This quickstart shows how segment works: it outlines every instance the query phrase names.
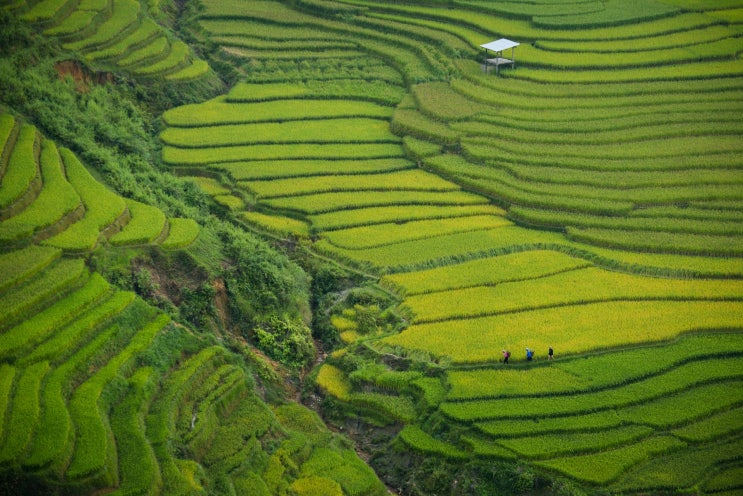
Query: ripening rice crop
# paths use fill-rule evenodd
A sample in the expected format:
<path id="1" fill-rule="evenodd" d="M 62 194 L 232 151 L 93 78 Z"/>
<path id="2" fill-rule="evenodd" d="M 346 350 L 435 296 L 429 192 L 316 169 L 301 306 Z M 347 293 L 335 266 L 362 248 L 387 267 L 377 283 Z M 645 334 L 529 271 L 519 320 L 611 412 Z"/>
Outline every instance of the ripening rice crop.
<path id="1" fill-rule="evenodd" d="M 240 146 L 228 146 L 190 149 L 167 146 L 163 147 L 163 160 L 170 165 L 179 166 L 200 166 L 217 163 L 253 160 L 259 161 L 272 160 L 302 159 L 319 160 L 400 158 L 404 155 L 401 146 L 395 143 L 363 143 L 359 144 L 337 143 L 328 142 L 321 144 L 260 144 Z"/>
<path id="2" fill-rule="evenodd" d="M 408 297 L 404 302 L 416 315 L 416 322 L 435 321 L 517 311 L 523 311 L 535 308 L 614 300 L 637 300 L 670 299 L 688 300 L 711 299 L 738 299 L 743 292 L 743 284 L 737 281 L 705 280 L 675 280 L 652 278 L 606 271 L 598 268 L 586 268 L 578 270 L 569 271 L 533 280 L 507 283 L 491 286 L 466 288 Z"/>
<path id="3" fill-rule="evenodd" d="M 126 203 L 132 218 L 127 225 L 110 239 L 111 243 L 115 245 L 136 244 L 143 244 L 151 242 L 161 234 L 166 226 L 166 218 L 162 211 L 154 207 L 137 202 L 133 200 L 127 199 Z"/>
<path id="4" fill-rule="evenodd" d="M 49 140 L 45 140 L 42 145 L 41 160 L 41 171 L 43 186 L 33 203 L 17 215 L 5 221 L 0 224 L 0 240 L 8 242 L 15 241 L 33 234 L 58 222 L 81 206 L 81 200 L 77 193 L 65 176 L 57 149 L 54 143 Z"/>
<path id="5" fill-rule="evenodd" d="M 149 40 L 146 44 L 135 49 L 129 52 L 124 56 L 117 60 L 116 63 L 119 67 L 127 67 L 136 66 L 143 63 L 148 60 L 164 57 L 167 53 L 169 47 L 168 40 L 164 35 L 160 34 L 153 39 Z"/>
<path id="6" fill-rule="evenodd" d="M 83 218 L 55 236 L 45 241 L 46 244 L 68 250 L 89 250 L 94 248 L 103 230 L 122 216 L 126 209 L 126 205 L 123 199 L 96 180 L 69 150 L 62 148 L 60 152 L 64 161 L 68 179 L 77 192 L 86 210 Z"/>
<path id="7" fill-rule="evenodd" d="M 363 208 L 387 206 L 401 206 L 412 205 L 435 206 L 483 205 L 487 204 L 487 200 L 480 196 L 465 192 L 457 191 L 432 192 L 428 191 L 363 191 L 359 192 L 324 193 L 308 195 L 269 199 L 264 201 L 265 204 L 277 208 L 293 210 L 309 214 L 325 213 L 354 208 Z"/>
<path id="8" fill-rule="evenodd" d="M 554 401 L 556 397 L 552 395 L 532 396 L 523 396 L 442 403 L 441 411 L 450 418 L 465 422 L 495 419 L 528 419 L 544 416 L 559 416 L 578 415 L 605 410 L 616 410 L 622 420 L 641 423 L 644 415 L 648 415 L 649 423 L 661 427 L 678 425 L 704 416 L 719 408 L 725 408 L 740 402 L 742 393 L 738 390 L 741 379 L 739 358 L 720 358 L 714 357 L 679 365 L 655 375 L 624 384 L 596 390 L 587 389 L 560 396 L 563 401 Z M 692 405 L 688 414 L 683 407 L 672 412 L 667 412 L 671 394 L 676 397 L 678 406 L 688 402 Z M 704 399 L 710 397 L 716 387 L 720 398 L 707 406 Z M 703 387 L 712 383 L 716 385 L 710 390 Z"/>
<path id="9" fill-rule="evenodd" d="M 169 72 L 165 75 L 165 79 L 169 81 L 185 81 L 199 78 L 200 77 L 209 72 L 210 68 L 209 64 L 205 60 L 197 59 L 195 60 L 190 60 L 186 66 L 174 72 Z"/>
<path id="10" fill-rule="evenodd" d="M 348 175 L 389 172 L 414 168 L 414 164 L 406 159 L 400 158 L 357 160 L 307 160 L 301 159 L 269 161 L 254 161 L 216 164 L 210 165 L 211 169 L 227 171 L 234 180 L 258 180 L 288 178 L 300 178 L 321 175 Z"/>
<path id="11" fill-rule="evenodd" d="M 130 34 L 113 45 L 90 52 L 86 54 L 86 58 L 90 60 L 107 59 L 112 59 L 124 56 L 129 51 L 131 47 L 140 45 L 146 41 L 155 37 L 161 27 L 151 19 L 146 18 L 138 25 L 137 29 Z"/>
<path id="12" fill-rule="evenodd" d="M 19 284 L 45 268 L 54 261 L 61 256 L 61 250 L 54 248 L 35 245 L 30 245 L 22 249 L 0 254 L 0 291 L 3 291 L 15 285 Z"/>
<path id="13" fill-rule="evenodd" d="M 351 250 L 335 247 L 322 240 L 317 243 L 318 247 L 341 256 L 372 264 L 379 267 L 388 267 L 395 271 L 408 271 L 434 267 L 471 259 L 503 254 L 530 249 L 546 248 L 550 245 L 562 241 L 558 234 L 524 230 L 513 226 L 507 226 L 488 230 L 449 234 L 361 250 Z"/>
<path id="14" fill-rule="evenodd" d="M 740 323 L 741 302 L 723 301 L 660 301 L 612 301 L 543 309 L 486 317 L 411 326 L 400 334 L 383 339 L 384 343 L 449 357 L 456 363 L 492 362 L 500 360 L 503 347 L 518 350 L 528 347 L 538 350 L 546 350 L 550 345 L 563 351 L 564 355 L 624 345 L 669 339 L 682 333 L 695 330 L 737 328 Z M 595 315 L 602 315 L 600 323 L 596 321 Z"/>
<path id="15" fill-rule="evenodd" d="M 319 176 L 298 179 L 276 179 L 268 181 L 254 181 L 240 184 L 245 186 L 256 194 L 258 198 L 288 197 L 296 195 L 303 195 L 333 192 L 358 191 L 362 192 L 421 191 L 441 192 L 460 190 L 459 186 L 436 176 L 419 170 L 408 170 L 388 173 L 363 175 L 341 175 Z"/>
<path id="16" fill-rule="evenodd" d="M 226 102 L 223 96 L 203 103 L 186 105 L 170 109 L 163 114 L 163 118 L 170 127 L 196 127 L 256 122 L 270 122 L 327 118 L 389 118 L 392 112 L 390 108 L 373 103 L 344 100 L 317 100 L 307 99 L 302 101 L 302 105 L 291 99 L 249 103 Z"/>
<path id="17" fill-rule="evenodd" d="M 169 225 L 167 238 L 162 241 L 161 246 L 165 249 L 174 249 L 183 248 L 189 245 L 195 240 L 199 233 L 200 228 L 198 224 L 195 220 L 188 218 L 172 218 L 168 220 Z"/>
<path id="18" fill-rule="evenodd" d="M 391 134 L 386 120 L 363 118 L 335 118 L 329 119 L 255 123 L 213 125 L 201 127 L 168 128 L 160 134 L 160 138 L 166 145 L 191 148 L 233 146 L 253 144 L 298 143 L 304 142 L 313 143 L 349 143 L 398 142 L 399 138 Z"/>
<path id="19" fill-rule="evenodd" d="M 404 242 L 460 232 L 467 232 L 492 229 L 512 225 L 509 221 L 499 216 L 481 215 L 446 219 L 441 219 L 409 221 L 402 220 L 392 223 L 373 225 L 333 231 L 325 234 L 324 238 L 334 245 L 351 250 L 358 250 Z"/>
<path id="20" fill-rule="evenodd" d="M 627 469 L 652 455 L 657 454 L 673 449 L 684 447 L 684 443 L 671 436 L 654 436 L 639 443 L 591 454 L 557 458 L 549 461 L 535 462 L 536 465 L 551 469 L 583 481 L 601 484 L 605 484 L 616 479 Z"/>
<path id="21" fill-rule="evenodd" d="M 600 389 L 659 373 L 689 361 L 722 357 L 730 353 L 739 353 L 743 348 L 739 333 L 686 334 L 675 341 L 660 343 L 656 345 L 619 350 L 592 355 L 590 361 L 580 358 L 562 359 L 559 347 L 557 353 L 559 361 L 540 362 L 542 366 L 528 369 L 498 367 L 487 369 L 463 370 L 452 370 L 447 373 L 447 381 L 451 387 L 448 398 L 454 400 L 532 395 L 536 396 L 562 394 L 584 390 Z M 537 359 L 544 358 L 544 350 L 537 350 Z"/>
<path id="22" fill-rule="evenodd" d="M 133 24 L 137 22 L 140 12 L 140 3 L 132 0 L 112 0 L 112 9 L 111 16 L 103 22 L 98 25 L 98 29 L 90 36 L 78 41 L 66 44 L 65 47 L 74 50 L 94 49 L 111 41 L 120 33 Z"/>
<path id="23" fill-rule="evenodd" d="M 29 188 L 39 172 L 34 153 L 37 142 L 37 135 L 36 128 L 28 124 L 23 124 L 12 150 L 0 184 L 0 208 L 6 208 L 21 197 Z"/>
<path id="24" fill-rule="evenodd" d="M 139 67 L 132 69 L 135 74 L 140 75 L 157 75 L 167 73 L 171 73 L 180 68 L 186 63 L 189 55 L 189 46 L 182 42 L 177 40 L 170 43 L 168 54 L 165 58 L 149 64 L 143 67 Z"/>
<path id="25" fill-rule="evenodd" d="M 589 262 L 554 251 L 536 250 L 490 258 L 486 258 L 414 272 L 406 272 L 384 276 L 381 283 L 403 288 L 406 296 L 461 288 L 496 284 L 542 277 L 587 266 Z"/>
<path id="26" fill-rule="evenodd" d="M 268 215 L 258 212 L 252 211 L 242 212 L 242 218 L 249 222 L 269 231 L 283 235 L 292 235 L 302 237 L 309 237 L 309 227 L 307 223 L 290 217 L 275 215 Z"/>

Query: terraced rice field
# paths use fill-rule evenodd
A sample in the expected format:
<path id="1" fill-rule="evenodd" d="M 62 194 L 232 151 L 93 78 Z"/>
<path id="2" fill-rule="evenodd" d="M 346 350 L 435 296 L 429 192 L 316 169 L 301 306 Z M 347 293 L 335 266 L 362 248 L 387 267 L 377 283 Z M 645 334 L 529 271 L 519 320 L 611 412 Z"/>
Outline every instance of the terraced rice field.
<path id="1" fill-rule="evenodd" d="M 0 461 L 6 474 L 31 472 L 49 485 L 79 494 L 100 491 L 124 494 L 203 494 L 207 476 L 242 491 L 259 489 L 268 494 L 307 486 L 324 494 L 383 495 L 383 485 L 341 438 L 329 432 L 315 414 L 295 403 L 270 409 L 257 394 L 254 380 L 232 352 L 204 341 L 129 291 L 119 290 L 86 266 L 86 255 L 93 251 L 158 244 L 165 250 L 189 246 L 201 230 L 193 219 L 167 218 L 160 209 L 118 196 L 95 178 L 71 151 L 43 138 L 37 129 L 4 113 L 0 118 L 3 141 L 0 191 L 7 200 L 0 212 L 0 300 Z"/>
<path id="2" fill-rule="evenodd" d="M 96 180 L 69 149 L 57 147 L 54 141 L 43 139 L 34 126 L 16 120 L 7 114 L 2 115 L 10 130 L 1 154 L 8 159 L 0 185 L 0 196 L 7 199 L 0 213 L 0 245 L 3 251 L 40 245 L 57 248 L 67 253 L 88 253 L 103 244 L 126 245 L 141 245 L 158 243 L 182 246 L 190 243 L 198 235 L 199 227 L 194 222 L 183 219 L 170 219 L 168 225 L 165 214 L 158 209 L 121 197 Z M 174 235 L 168 227 L 174 224 L 178 226 Z"/>
<path id="3" fill-rule="evenodd" d="M 491 2 L 471 0 L 408 3 L 350 0 L 332 2 L 208 1 L 200 18 L 201 28 L 244 68 L 244 80 L 217 100 L 165 112 L 163 159 L 174 167 L 220 180 L 207 186 L 216 198 L 228 196 L 243 220 L 266 232 L 307 239 L 312 250 L 378 277 L 381 285 L 397 294 L 410 325 L 400 333 L 362 335 L 349 315 L 334 319 L 346 342 L 364 341 L 365 348 L 438 364 L 439 374 L 424 378 L 406 371 L 356 369 L 349 350 L 331 356 L 319 372 L 318 385 L 328 394 L 406 425 L 399 438 L 413 450 L 445 457 L 522 460 L 543 471 L 613 491 L 740 490 L 741 450 L 741 377 L 743 241 L 740 225 L 743 196 L 742 152 L 743 70 L 739 17 L 725 9 L 740 8 L 739 2 Z M 499 78 L 482 70 L 480 44 L 503 37 L 518 41 L 515 68 L 502 67 Z M 500 364 L 503 348 L 514 352 L 509 365 Z M 523 359 L 526 346 L 536 350 L 536 362 Z M 377 378 L 387 374 L 399 381 L 395 387 Z M 549 346 L 555 347 L 556 360 L 546 360 Z M 432 415 L 444 415 L 444 423 L 426 421 Z M 296 50 L 299 41 L 314 47 Z"/>
<path id="4" fill-rule="evenodd" d="M 126 71 L 137 77 L 155 77 L 173 81 L 185 81 L 199 78 L 209 71 L 208 64 L 197 57 L 185 43 L 175 39 L 147 13 L 148 8 L 137 0 L 109 0 L 89 1 L 44 0 L 36 2 L 16 1 L 11 7 L 22 19 L 41 27 L 45 35 L 58 38 L 66 49 L 80 53 L 84 59 L 100 68 L 118 71 Z"/>

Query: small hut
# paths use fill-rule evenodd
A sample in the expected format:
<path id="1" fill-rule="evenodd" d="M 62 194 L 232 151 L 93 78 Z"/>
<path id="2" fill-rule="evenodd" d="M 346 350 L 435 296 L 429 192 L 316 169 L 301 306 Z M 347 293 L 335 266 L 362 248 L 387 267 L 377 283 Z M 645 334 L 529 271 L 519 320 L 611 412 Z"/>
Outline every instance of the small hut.
<path id="1" fill-rule="evenodd" d="M 512 69 L 515 65 L 514 48 L 520 44 L 518 43 L 504 38 L 480 45 L 485 51 L 484 66 L 486 73 L 489 72 L 489 66 L 494 65 L 496 69 L 496 77 L 498 74 L 500 65 L 511 64 Z M 503 51 L 511 48 L 511 58 L 509 59 L 503 57 Z M 494 57 L 490 57 L 491 52 L 493 53 Z"/>

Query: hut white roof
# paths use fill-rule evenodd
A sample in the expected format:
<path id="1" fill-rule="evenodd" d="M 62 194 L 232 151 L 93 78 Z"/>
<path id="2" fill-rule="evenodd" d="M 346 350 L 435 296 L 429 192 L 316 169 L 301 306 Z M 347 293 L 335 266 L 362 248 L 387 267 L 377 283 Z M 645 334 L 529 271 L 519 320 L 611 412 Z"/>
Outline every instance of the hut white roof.
<path id="1" fill-rule="evenodd" d="M 506 49 L 515 47 L 520 45 L 519 43 L 504 38 L 480 45 L 481 47 L 491 51 L 498 52 L 502 51 Z"/>

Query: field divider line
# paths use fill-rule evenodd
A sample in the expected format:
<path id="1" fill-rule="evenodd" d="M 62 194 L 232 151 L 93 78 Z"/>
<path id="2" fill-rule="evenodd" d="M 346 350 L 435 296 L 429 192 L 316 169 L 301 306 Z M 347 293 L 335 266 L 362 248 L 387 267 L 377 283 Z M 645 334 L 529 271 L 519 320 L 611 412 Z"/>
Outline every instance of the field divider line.
<path id="1" fill-rule="evenodd" d="M 689 363 L 725 358 L 743 358 L 743 350 L 732 352 L 720 352 L 697 355 L 677 360 L 664 368 L 638 375 L 619 383 L 609 383 L 584 389 L 512 395 L 487 395 L 469 398 L 445 398 L 444 403 L 465 403 L 479 401 L 526 398 L 562 397 L 583 394 L 591 394 L 596 392 L 616 389 L 647 380 L 667 373 Z M 585 353 L 580 355 L 569 355 L 569 360 L 578 360 L 590 357 L 595 357 L 595 353 Z M 715 379 L 710 382 L 718 382 L 733 379 Z M 653 347 L 663 346 L 668 343 L 653 344 Z M 633 348 L 642 348 L 646 346 L 637 346 Z M 501 363 L 497 364 L 502 367 Z"/>
<path id="2" fill-rule="evenodd" d="M 386 268 L 386 273 L 392 274 L 397 273 L 418 271 L 480 259 L 534 250 L 550 250 L 560 252 L 567 255 L 585 260 L 603 269 L 633 274 L 647 275 L 655 277 L 680 278 L 743 279 L 743 275 L 733 274 L 707 273 L 690 269 L 673 269 L 646 265 L 632 264 L 611 259 L 594 253 L 587 249 L 578 248 L 556 243 L 533 243 L 521 245 L 513 245 L 457 255 L 451 255 L 437 258 L 422 262 L 392 266 Z"/>
<path id="3" fill-rule="evenodd" d="M 349 251 L 360 251 L 391 246 L 426 239 L 432 239 L 437 237 L 483 231 L 489 231 L 497 228 L 498 227 L 489 226 L 476 229 L 468 229 L 449 231 L 443 233 L 432 235 L 427 235 L 419 237 L 409 238 L 404 239 L 391 242 L 371 245 L 365 245 L 361 247 L 353 247 L 345 246 L 335 243 L 330 239 L 326 237 L 324 239 L 332 246 Z M 509 226 L 501 226 L 505 228 Z"/>
<path id="4" fill-rule="evenodd" d="M 530 277 L 516 277 L 487 283 L 459 286 L 442 289 L 424 290 L 416 292 L 405 292 L 405 297 L 430 295 L 464 289 L 470 289 L 480 287 L 495 287 L 499 285 L 518 282 L 523 282 L 542 279 L 569 272 L 577 271 L 592 267 L 592 264 L 587 262 L 583 265 L 575 266 L 553 271 Z"/>
<path id="5" fill-rule="evenodd" d="M 539 415 L 535 414 L 496 416 L 485 416 L 477 415 L 466 418 L 459 418 L 450 413 L 439 408 L 440 413 L 450 421 L 465 425 L 472 425 L 478 422 L 506 420 L 537 420 L 547 418 L 555 418 L 568 417 L 619 409 L 641 405 L 660 399 L 672 394 L 682 393 L 698 387 L 702 387 L 706 385 L 737 381 L 743 379 L 743 375 L 731 376 L 723 378 L 712 378 L 698 381 L 693 383 L 687 384 L 684 387 L 640 398 L 612 404 L 587 407 L 580 407 L 575 410 Z M 590 395 L 603 391 L 590 391 L 582 394 Z M 456 404 L 460 404 L 463 402 L 452 402 Z M 446 401 L 442 406 L 447 405 Z"/>
<path id="6" fill-rule="evenodd" d="M 625 297 L 621 296 L 592 300 L 587 299 L 573 302 L 565 302 L 543 305 L 536 305 L 499 311 L 476 313 L 478 314 L 452 314 L 445 317 L 415 320 L 412 325 L 420 325 L 453 321 L 472 320 L 495 316 L 521 313 L 547 309 L 591 305 L 599 303 L 612 302 L 639 302 L 654 301 L 685 302 L 699 302 L 703 301 L 718 302 L 736 302 L 743 301 L 743 296 L 735 297 L 731 296 L 723 297 L 690 297 L 678 296 L 674 297 L 658 296 L 649 296 L 645 297 L 641 296 L 634 297 L 630 296 Z"/>

